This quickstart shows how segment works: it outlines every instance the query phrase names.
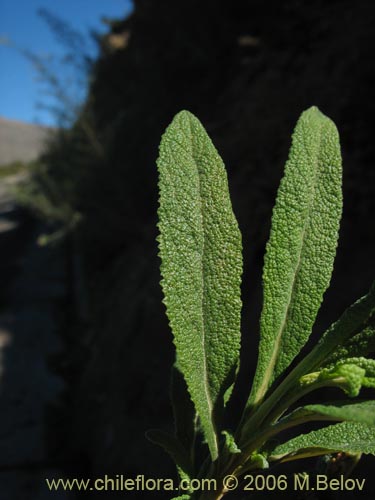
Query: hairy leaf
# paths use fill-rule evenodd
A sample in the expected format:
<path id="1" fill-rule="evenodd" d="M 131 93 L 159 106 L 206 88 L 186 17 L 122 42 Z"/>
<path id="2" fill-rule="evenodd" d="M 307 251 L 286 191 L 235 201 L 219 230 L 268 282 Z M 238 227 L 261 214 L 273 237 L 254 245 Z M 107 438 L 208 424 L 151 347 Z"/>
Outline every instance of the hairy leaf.
<path id="1" fill-rule="evenodd" d="M 339 319 L 329 327 L 312 351 L 301 363 L 305 366 L 306 370 L 310 371 L 328 363 L 332 360 L 336 360 L 338 355 L 341 359 L 341 354 L 346 351 L 350 354 L 357 347 L 362 345 L 364 354 L 372 350 L 372 333 L 374 329 L 375 301 L 375 281 L 367 294 L 348 307 Z"/>
<path id="2" fill-rule="evenodd" d="M 264 301 L 261 319 L 261 334 L 259 358 L 252 393 L 249 401 L 250 405 L 255 405 L 262 399 L 271 382 L 284 371 L 299 352 L 308 339 L 325 291 L 329 284 L 335 255 L 342 208 L 342 177 L 341 158 L 338 134 L 334 123 L 313 106 L 303 113 L 298 121 L 293 135 L 292 146 L 279 189 L 273 213 L 270 237 L 267 245 L 263 273 L 263 291 Z"/>
<path id="3" fill-rule="evenodd" d="M 225 446 L 229 453 L 232 454 L 237 454 L 241 453 L 241 451 L 238 447 L 235 441 L 235 439 L 232 433 L 228 431 L 222 431 L 223 436 L 224 434 L 225 440 Z"/>
<path id="4" fill-rule="evenodd" d="M 341 388 L 351 397 L 357 396 L 362 387 L 375 387 L 375 360 L 360 357 L 358 358 L 349 358 L 341 360 L 330 366 L 324 368 L 319 371 L 304 375 L 299 380 L 299 387 L 303 390 L 303 394 L 324 386 L 335 386 Z"/>
<path id="5" fill-rule="evenodd" d="M 364 356 L 370 353 L 375 352 L 375 329 L 372 327 L 368 327 L 353 337 L 347 342 L 342 346 L 338 346 L 335 350 L 329 357 L 325 359 L 324 364 L 329 365 L 339 360 L 345 359 L 354 356 Z"/>
<path id="6" fill-rule="evenodd" d="M 305 410 L 309 411 L 338 420 L 355 422 L 375 426 L 375 401 L 365 401 L 352 403 L 342 402 L 322 404 L 305 405 Z"/>
<path id="7" fill-rule="evenodd" d="M 159 243 L 164 300 L 176 347 L 179 366 L 185 378 L 190 394 L 200 418 L 202 427 L 214 461 L 218 455 L 218 423 L 224 403 L 224 395 L 233 383 L 239 358 L 240 334 L 240 313 L 241 309 L 240 290 L 242 270 L 242 253 L 241 236 L 231 205 L 225 168 L 222 161 L 200 122 L 189 112 L 183 111 L 176 116 L 162 138 L 158 162 L 160 199 L 159 214 Z"/>
<path id="8" fill-rule="evenodd" d="M 175 434 L 177 438 L 185 448 L 192 456 L 196 433 L 196 414 L 194 406 L 189 394 L 185 380 L 176 362 L 172 369 L 170 393 L 173 410 L 174 418 Z"/>
<path id="9" fill-rule="evenodd" d="M 329 365 L 340 360 L 352 357 L 363 356 L 375 352 L 375 318 L 371 317 L 371 324 L 358 333 L 356 334 L 341 345 L 337 346 L 329 356 L 325 358 L 324 365 Z"/>
<path id="10" fill-rule="evenodd" d="M 356 358 L 350 358 L 343 360 L 339 362 L 343 365 L 346 363 L 350 363 L 355 365 L 359 368 L 364 370 L 364 375 L 361 382 L 363 387 L 371 388 L 375 388 L 375 360 L 362 357 Z"/>
<path id="11" fill-rule="evenodd" d="M 250 458 L 248 462 L 249 462 L 248 465 L 258 469 L 268 469 L 269 467 L 269 463 L 265 456 L 263 454 L 259 453 L 253 453 Z M 244 469 L 246 467 L 246 463 L 245 465 Z"/>
<path id="12" fill-rule="evenodd" d="M 301 377 L 299 383 L 306 394 L 306 390 L 310 386 L 311 390 L 324 386 L 334 386 L 339 387 L 345 391 L 350 397 L 354 397 L 358 395 L 361 387 L 375 387 L 375 360 L 360 357 L 358 358 L 349 358 L 341 360 L 330 366 L 322 369 L 321 371 L 305 375 Z"/>
<path id="13" fill-rule="evenodd" d="M 375 360 L 362 357 L 354 357 L 352 358 L 348 358 L 344 360 L 340 360 L 335 366 L 340 366 L 348 364 L 357 365 L 355 366 L 359 367 L 365 371 L 365 375 L 368 377 L 374 377 L 375 375 Z"/>
<path id="14" fill-rule="evenodd" d="M 340 363 L 330 368 L 326 368 L 321 371 L 317 380 L 318 383 L 327 382 L 327 385 L 333 384 L 343 389 L 349 397 L 356 397 L 359 393 L 365 378 L 365 370 L 356 364 L 347 362 L 349 363 Z"/>
<path id="15" fill-rule="evenodd" d="M 298 408 L 280 420 L 279 425 L 283 428 L 287 428 L 307 421 L 320 420 L 331 420 L 357 422 L 369 425 L 375 426 L 375 400 L 351 403 L 340 401 L 321 404 L 314 404 L 308 405 Z"/>
<path id="16" fill-rule="evenodd" d="M 375 454 L 375 427 L 355 422 L 344 422 L 337 424 L 328 426 L 318 430 L 303 434 L 282 444 L 277 446 L 272 450 L 270 460 L 277 460 L 287 456 L 289 458 L 306 456 L 310 456 L 341 451 L 345 452 Z"/>

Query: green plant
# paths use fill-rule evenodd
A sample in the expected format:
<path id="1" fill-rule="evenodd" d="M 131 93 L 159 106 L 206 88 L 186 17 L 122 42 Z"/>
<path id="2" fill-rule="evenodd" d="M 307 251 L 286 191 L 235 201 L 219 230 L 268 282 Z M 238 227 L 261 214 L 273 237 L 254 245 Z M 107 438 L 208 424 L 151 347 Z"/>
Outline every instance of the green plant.
<path id="1" fill-rule="evenodd" d="M 177 359 L 173 372 L 171 394 L 176 428 L 173 435 L 158 430 L 148 431 L 149 439 L 165 448 L 174 460 L 182 478 L 216 478 L 218 487 L 215 492 L 184 491 L 180 498 L 221 499 L 228 491 L 222 479 L 229 474 L 237 478 L 249 471 L 266 468 L 271 464 L 337 452 L 375 454 L 375 401 L 352 401 L 362 387 L 375 387 L 375 361 L 364 357 L 375 350 L 375 287 L 346 310 L 343 314 L 323 335 L 313 349 L 286 374 L 287 370 L 308 340 L 325 291 L 330 281 L 336 249 L 342 208 L 342 173 L 339 137 L 334 123 L 313 106 L 302 114 L 294 131 L 291 149 L 273 212 L 270 236 L 266 249 L 263 273 L 263 308 L 260 321 L 260 339 L 258 363 L 250 394 L 237 429 L 233 433 L 223 427 L 225 407 L 230 396 L 239 366 L 242 257 L 241 235 L 231 205 L 225 168 L 222 161 L 200 122 L 190 112 L 182 111 L 176 116 L 162 138 L 158 162 L 160 197 L 158 235 L 161 262 L 162 286 L 168 319 L 173 333 Z M 298 406 L 298 401 L 307 394 L 322 387 L 338 387 L 348 396 L 344 401 Z M 283 431 L 311 421 L 338 422 L 285 441 L 275 439 Z M 196 464 L 196 449 L 200 444 L 199 435 L 208 446 L 209 454 L 204 462 Z"/>

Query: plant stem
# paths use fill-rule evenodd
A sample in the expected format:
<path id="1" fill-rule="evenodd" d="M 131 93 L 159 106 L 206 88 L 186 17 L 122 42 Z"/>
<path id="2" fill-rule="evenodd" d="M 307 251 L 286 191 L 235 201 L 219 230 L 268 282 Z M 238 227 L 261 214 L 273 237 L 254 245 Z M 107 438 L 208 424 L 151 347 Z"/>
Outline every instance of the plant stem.
<path id="1" fill-rule="evenodd" d="M 326 386 L 335 386 L 344 381 L 338 378 L 327 381 L 321 381 L 307 385 L 302 390 L 298 383 L 299 379 L 311 370 L 308 369 L 318 364 L 315 354 L 313 350 L 300 362 L 270 395 L 264 402 L 260 404 L 249 419 L 243 424 L 245 412 L 244 413 L 239 427 L 236 433 L 236 438 L 240 448 L 243 448 L 243 439 L 255 429 L 258 429 L 266 423 L 271 423 L 281 416 L 289 406 L 305 395 L 313 390 Z M 293 385 L 297 385 L 297 390 L 293 390 Z"/>

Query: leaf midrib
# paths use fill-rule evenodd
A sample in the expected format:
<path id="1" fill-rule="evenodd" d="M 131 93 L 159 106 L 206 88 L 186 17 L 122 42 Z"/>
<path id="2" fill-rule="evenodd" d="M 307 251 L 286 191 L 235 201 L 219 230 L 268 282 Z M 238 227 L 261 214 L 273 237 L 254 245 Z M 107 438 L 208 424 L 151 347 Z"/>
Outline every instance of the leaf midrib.
<path id="1" fill-rule="evenodd" d="M 190 142 L 192 149 L 192 153 L 191 155 L 197 172 L 199 199 L 199 212 L 200 214 L 203 232 L 202 245 L 202 251 L 200 259 L 202 281 L 201 285 L 202 295 L 200 302 L 202 322 L 202 346 L 204 354 L 203 359 L 204 385 L 203 384 L 213 427 L 215 431 L 214 423 L 212 418 L 213 410 L 213 404 L 209 388 L 209 382 L 207 362 L 206 351 L 207 347 L 206 342 L 207 344 L 206 326 L 204 304 L 205 282 L 204 278 L 205 274 L 205 266 L 204 262 L 205 250 L 205 219 L 202 201 L 202 197 L 201 182 L 198 164 L 195 158 L 195 151 L 193 139 L 193 133 L 190 118 L 189 120 Z M 217 449 L 216 434 L 214 431 L 215 446 Z"/>
<path id="2" fill-rule="evenodd" d="M 314 198 L 314 194 L 316 190 L 319 167 L 320 146 L 322 139 L 322 124 L 320 124 L 318 142 L 317 153 L 314 159 L 315 167 L 315 173 L 308 204 L 308 214 L 303 228 L 299 253 L 297 263 L 290 288 L 289 299 L 285 310 L 283 322 L 277 334 L 276 339 L 274 344 L 276 347 L 273 351 L 261 385 L 258 392 L 258 396 L 255 400 L 255 405 L 261 399 L 267 390 L 277 361 L 281 346 L 281 339 L 286 327 L 292 301 L 292 298 L 298 274 L 301 266 L 305 237 L 309 226 L 311 210 Z M 305 143 L 305 133 L 303 136 L 303 140 Z M 307 150 L 306 145 L 305 146 L 305 150 Z"/>

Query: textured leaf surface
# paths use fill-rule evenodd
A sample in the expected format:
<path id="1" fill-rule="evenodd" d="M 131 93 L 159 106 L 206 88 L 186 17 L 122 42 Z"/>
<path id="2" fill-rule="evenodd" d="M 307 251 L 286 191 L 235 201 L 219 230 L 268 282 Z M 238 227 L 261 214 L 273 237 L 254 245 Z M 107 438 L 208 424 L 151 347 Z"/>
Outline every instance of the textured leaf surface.
<path id="1" fill-rule="evenodd" d="M 335 255 L 342 208 L 342 177 L 341 158 L 338 134 L 334 123 L 321 113 L 317 108 L 313 107 L 304 112 L 298 121 L 293 136 L 292 145 L 285 169 L 285 173 L 280 185 L 273 213 L 270 237 L 267 245 L 263 273 L 263 289 L 264 303 L 261 318 L 261 334 L 259 358 L 250 404 L 256 404 L 263 397 L 271 382 L 285 370 L 306 342 L 309 336 L 325 291 L 329 284 Z"/>
<path id="2" fill-rule="evenodd" d="M 185 380 L 176 362 L 172 369 L 171 384 L 170 393 L 173 410 L 175 431 L 176 438 L 180 441 L 189 454 L 193 454 L 193 450 L 196 432 L 196 414 L 194 406 L 189 394 Z"/>
<path id="3" fill-rule="evenodd" d="M 375 352 L 375 327 L 369 327 L 364 329 L 359 333 L 355 335 L 342 345 L 337 347 L 334 351 L 329 357 L 325 359 L 324 363 L 328 365 L 333 363 L 336 361 L 348 358 L 354 356 L 364 356 L 371 353 Z"/>
<path id="4" fill-rule="evenodd" d="M 337 452 L 339 451 L 356 453 L 361 452 L 369 454 L 375 454 L 375 427 L 359 423 L 349 422 L 344 422 L 337 424 L 328 426 L 318 430 L 307 434 L 303 434 L 274 448 L 271 454 L 273 459 L 278 459 L 285 455 L 300 453 L 303 449 L 314 449 L 332 452 Z"/>
<path id="5" fill-rule="evenodd" d="M 338 364 L 330 368 L 326 368 L 321 371 L 317 381 L 323 382 L 325 381 L 329 384 L 336 385 L 344 390 L 349 397 L 356 397 L 359 393 L 365 379 L 366 370 L 354 363 L 339 362 Z"/>
<path id="6" fill-rule="evenodd" d="M 352 403 L 339 401 L 330 403 L 308 405 L 298 408 L 284 418 L 281 422 L 286 428 L 294 424 L 301 423 L 312 420 L 331 420 L 355 422 L 373 426 L 375 426 L 375 401 L 364 401 Z"/>
<path id="7" fill-rule="evenodd" d="M 320 367 L 322 364 L 326 364 L 349 356 L 364 355 L 374 351 L 375 343 L 375 282 L 368 293 L 349 307 L 338 320 L 329 327 L 309 356 L 309 370 Z"/>
<path id="8" fill-rule="evenodd" d="M 158 162 L 160 199 L 159 216 L 159 246 L 161 260 L 162 286 L 167 313 L 174 337 L 179 365 L 187 383 L 190 394 L 200 418 L 213 461 L 218 457 L 217 427 L 225 393 L 233 383 L 239 357 L 240 335 L 240 313 L 241 309 L 240 290 L 242 267 L 242 249 L 240 232 L 232 210 L 229 194 L 226 172 L 222 161 L 200 122 L 190 113 L 183 111 L 176 116 L 162 138 Z"/>
<path id="9" fill-rule="evenodd" d="M 349 359 L 339 361 L 336 366 L 340 365 L 344 366 L 347 364 L 351 364 L 364 371 L 364 375 L 361 381 L 361 386 L 369 388 L 375 388 L 375 360 L 362 357 L 356 358 L 347 358 Z"/>
<path id="10" fill-rule="evenodd" d="M 228 431 L 222 431 L 223 436 L 224 434 L 225 440 L 225 445 L 228 452 L 232 454 L 236 454 L 241 453 L 241 451 L 238 447 L 235 441 L 235 439 L 232 433 Z"/>
<path id="11" fill-rule="evenodd" d="M 336 367 L 345 365 L 347 364 L 351 364 L 356 366 L 359 367 L 364 370 L 366 376 L 369 377 L 374 377 L 375 375 L 375 360 L 362 357 L 351 357 L 353 358 L 348 358 L 344 360 L 341 360 L 335 364 Z"/>
<path id="12" fill-rule="evenodd" d="M 302 388 L 304 393 L 308 392 L 315 389 L 326 386 L 335 386 L 344 390 L 350 397 L 354 397 L 358 395 L 362 387 L 375 387 L 375 360 L 369 359 L 362 357 L 342 359 L 333 364 L 318 371 L 302 376 L 299 381 L 300 388 Z"/>
<path id="13" fill-rule="evenodd" d="M 338 402 L 335 404 L 319 404 L 307 405 L 304 407 L 306 410 L 339 420 L 355 422 L 373 426 L 375 425 L 375 401 L 362 401 L 364 402 L 348 403 Z"/>
<path id="14" fill-rule="evenodd" d="M 269 467 L 269 463 L 265 456 L 263 454 L 257 453 L 253 453 L 250 458 L 249 463 L 248 465 L 258 469 L 268 469 Z M 246 468 L 246 463 L 245 466 Z"/>

